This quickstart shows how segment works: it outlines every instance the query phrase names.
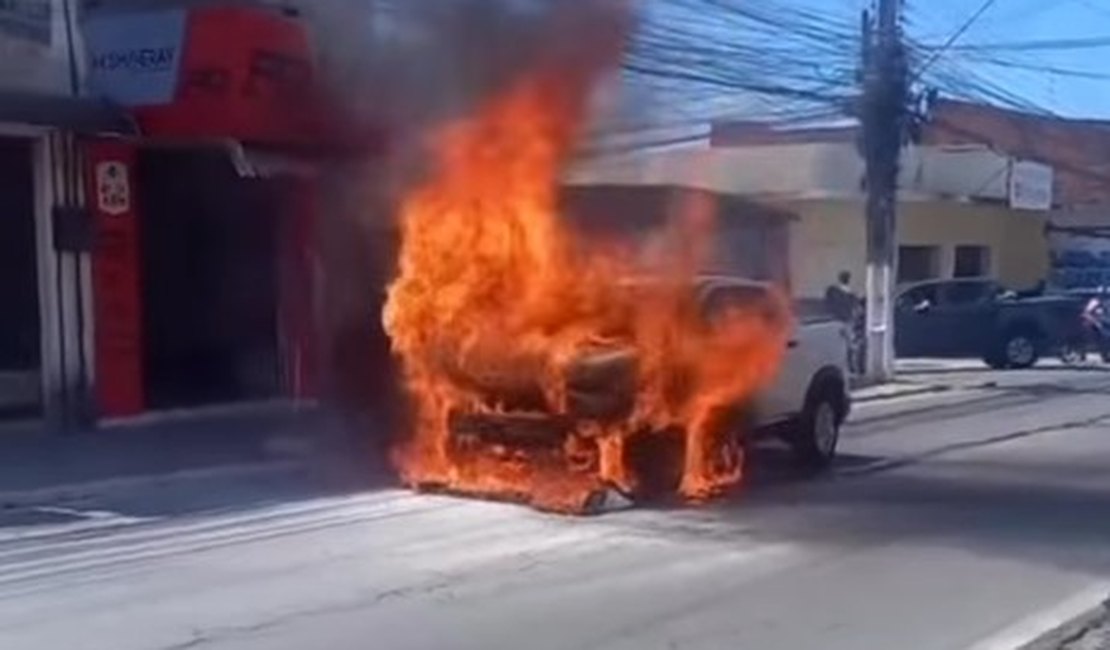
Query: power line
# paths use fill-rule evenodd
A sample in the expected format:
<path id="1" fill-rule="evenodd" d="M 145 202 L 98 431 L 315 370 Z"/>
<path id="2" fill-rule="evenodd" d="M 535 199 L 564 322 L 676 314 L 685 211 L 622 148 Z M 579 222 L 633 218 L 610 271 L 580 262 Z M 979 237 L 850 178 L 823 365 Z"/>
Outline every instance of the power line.
<path id="1" fill-rule="evenodd" d="M 1081 79 L 1096 80 L 1110 80 L 1110 73 L 1104 73 L 1045 65 L 1033 64 L 988 57 L 975 59 L 983 64 L 1028 71 L 1045 73 Z"/>
<path id="2" fill-rule="evenodd" d="M 1093 49 L 1110 47 L 1110 36 L 1096 36 L 1079 38 L 1001 42 L 942 46 L 938 47 L 921 46 L 929 50 L 948 50 L 973 52 L 988 51 L 1059 51 Z"/>
<path id="3" fill-rule="evenodd" d="M 963 36 L 998 0 L 986 0 L 976 12 L 972 14 L 958 30 L 937 50 L 932 55 L 922 66 L 914 76 L 915 79 L 919 78 L 925 71 Z"/>

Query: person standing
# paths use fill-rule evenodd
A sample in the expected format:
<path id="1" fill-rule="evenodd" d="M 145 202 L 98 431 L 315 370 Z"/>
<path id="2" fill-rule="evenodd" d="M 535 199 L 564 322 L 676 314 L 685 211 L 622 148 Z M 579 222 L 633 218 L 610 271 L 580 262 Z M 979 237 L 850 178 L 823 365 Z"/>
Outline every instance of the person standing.
<path id="1" fill-rule="evenodd" d="M 847 271 L 841 271 L 838 275 L 836 283 L 830 285 L 825 291 L 825 303 L 827 311 L 836 319 L 845 324 L 848 342 L 848 363 L 850 372 L 860 375 L 863 371 L 863 303 L 861 299 L 851 288 L 851 274 Z"/>
<path id="2" fill-rule="evenodd" d="M 1097 294 L 1091 297 L 1086 304 L 1081 315 L 1082 321 L 1089 347 L 1093 347 L 1097 350 L 1104 362 L 1110 362 L 1110 347 L 1107 334 L 1107 326 L 1110 319 L 1106 302 L 1106 287 L 1100 287 Z"/>
<path id="3" fill-rule="evenodd" d="M 826 307 L 833 317 L 842 322 L 852 324 L 859 299 L 853 291 L 850 284 L 852 275 L 847 271 L 841 271 L 838 275 L 837 282 L 826 289 L 825 296 Z"/>

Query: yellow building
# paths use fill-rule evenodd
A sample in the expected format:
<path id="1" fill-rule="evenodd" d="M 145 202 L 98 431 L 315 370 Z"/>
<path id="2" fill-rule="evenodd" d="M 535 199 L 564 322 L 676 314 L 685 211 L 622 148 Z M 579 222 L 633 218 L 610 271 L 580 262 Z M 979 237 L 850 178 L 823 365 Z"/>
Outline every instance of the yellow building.
<path id="1" fill-rule="evenodd" d="M 721 195 L 741 196 L 796 216 L 790 223 L 788 250 L 791 284 L 796 297 L 819 297 L 842 269 L 852 272 L 856 288 L 862 290 L 866 253 L 863 163 L 852 143 L 833 142 L 798 143 L 643 152 L 588 162 L 571 171 L 566 182 L 572 185 L 666 185 L 702 189 Z M 1018 289 L 1033 285 L 1047 277 L 1050 259 L 1045 227 L 1051 193 L 1052 169 L 1003 156 L 984 147 L 908 148 L 902 159 L 897 232 L 900 282 L 957 277 L 987 276 Z M 1015 200 L 1015 186 L 1025 194 Z M 1012 204 L 1035 209 L 1013 209 Z"/>
<path id="2" fill-rule="evenodd" d="M 938 278 L 985 276 L 996 278 L 1007 286 L 1022 288 L 1034 285 L 1047 276 L 1049 265 L 1048 243 L 1045 234 L 1045 220 L 1041 213 L 1012 210 L 1004 206 L 935 200 L 931 201 L 904 201 L 899 206 L 898 240 L 899 248 L 899 283 Z M 866 242 L 863 201 L 858 200 L 819 200 L 815 201 L 785 201 L 777 205 L 799 216 L 790 226 L 790 268 L 794 291 L 798 296 L 820 296 L 839 271 L 846 270 L 853 274 L 853 282 L 862 292 L 866 255 Z"/>

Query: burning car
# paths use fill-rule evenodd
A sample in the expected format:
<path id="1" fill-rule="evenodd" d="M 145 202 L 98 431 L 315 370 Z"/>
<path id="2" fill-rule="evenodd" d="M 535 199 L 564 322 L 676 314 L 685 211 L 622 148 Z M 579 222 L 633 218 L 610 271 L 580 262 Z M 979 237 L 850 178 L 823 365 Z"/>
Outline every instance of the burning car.
<path id="1" fill-rule="evenodd" d="M 472 373 L 456 366 L 449 370 L 458 382 L 469 386 L 480 399 L 474 408 L 459 407 L 449 413 L 450 454 L 493 453 L 508 456 L 525 449 L 537 458 L 549 450 L 549 456 L 567 459 L 567 472 L 598 472 L 597 459 L 563 454 L 576 432 L 610 430 L 636 418 L 636 392 L 644 383 L 640 376 L 643 361 L 629 332 L 607 332 L 607 336 L 582 350 L 581 354 L 567 363 L 562 390 L 555 399 L 543 386 L 541 378 L 503 368 L 504 373 L 488 368 L 485 373 Z M 778 436 L 789 444 L 800 464 L 817 470 L 830 464 L 836 452 L 840 427 L 850 411 L 843 327 L 834 320 L 815 318 L 793 325 L 785 358 L 775 380 L 766 389 L 733 403 L 717 405 L 722 423 L 716 426 L 719 462 L 738 469 L 744 443 L 767 435 Z M 632 496 L 679 490 L 685 458 L 695 444 L 679 425 L 655 431 L 646 425 L 626 438 L 621 461 L 632 474 Z M 772 286 L 739 278 L 701 276 L 694 279 L 691 294 L 704 327 L 712 329 L 730 321 L 736 314 L 755 315 L 773 325 L 787 318 Z M 650 296 L 657 288 L 649 281 L 628 282 L 629 293 L 637 300 L 653 300 Z M 687 369 L 679 371 L 669 389 L 678 393 L 673 399 L 685 402 L 693 397 L 680 394 L 697 386 L 681 377 Z"/>
<path id="2" fill-rule="evenodd" d="M 835 451 L 837 431 L 847 412 L 844 340 L 836 323 L 798 323 L 782 294 L 768 286 L 733 278 L 700 276 L 714 221 L 713 205 L 697 204 L 676 209 L 674 227 L 646 270 L 631 252 L 601 247 L 574 229 L 560 212 L 559 185 L 587 116 L 591 89 L 605 69 L 572 60 L 540 65 L 469 114 L 432 134 L 428 172 L 402 199 L 398 216 L 401 238 L 397 275 L 390 287 L 383 319 L 415 409 L 412 426 L 401 433 L 392 458 L 402 481 L 411 486 L 523 501 L 544 509 L 581 513 L 602 494 L 642 495 L 665 489 L 693 502 L 713 498 L 737 484 L 743 476 L 743 453 L 737 433 L 747 423 L 783 426 L 799 455 L 814 465 L 826 464 Z"/>

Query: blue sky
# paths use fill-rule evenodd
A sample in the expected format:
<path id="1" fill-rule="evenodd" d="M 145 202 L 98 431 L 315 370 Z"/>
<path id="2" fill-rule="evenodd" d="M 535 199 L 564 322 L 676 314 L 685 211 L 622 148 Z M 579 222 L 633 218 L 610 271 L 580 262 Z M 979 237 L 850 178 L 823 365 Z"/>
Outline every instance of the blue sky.
<path id="1" fill-rule="evenodd" d="M 1085 79 L 1065 74 L 984 64 L 965 52 L 952 51 L 942 59 L 946 66 L 971 69 L 1010 91 L 1052 111 L 1066 116 L 1110 118 L 1110 46 L 1066 51 L 1041 51 L 1029 52 L 999 51 L 988 54 L 1021 66 L 1044 67 L 1106 75 L 1107 79 Z M 996 0 L 993 5 L 958 41 L 962 44 L 969 44 L 1091 38 L 1102 37 L 1110 41 L 1110 0 Z M 944 42 L 982 5 L 982 0 L 906 0 L 907 29 L 909 36 L 919 42 L 937 44 Z M 870 3 L 864 0 L 791 0 L 797 4 L 828 12 L 855 14 Z"/>
<path id="2" fill-rule="evenodd" d="M 687 138 L 699 142 L 710 121 L 734 119 L 768 120 L 786 124 L 826 123 L 848 120 L 846 109 L 858 91 L 859 16 L 873 0 L 640 0 L 645 11 L 632 55 L 627 62 L 624 110 L 617 114 L 617 124 L 651 124 L 649 137 L 633 131 L 629 137 L 682 145 Z M 923 86 L 939 88 L 942 95 L 1038 113 L 1110 120 L 1110 0 L 997 0 L 925 73 Z M 983 6 L 984 0 L 904 0 L 906 31 L 918 64 L 931 56 L 924 48 L 941 46 Z M 1052 41 L 1103 38 L 1102 47 L 1076 49 L 1014 48 L 966 49 L 970 46 Z M 819 98 L 800 98 L 796 90 L 815 91 Z M 744 12 L 730 12 L 727 7 L 743 8 Z"/>

